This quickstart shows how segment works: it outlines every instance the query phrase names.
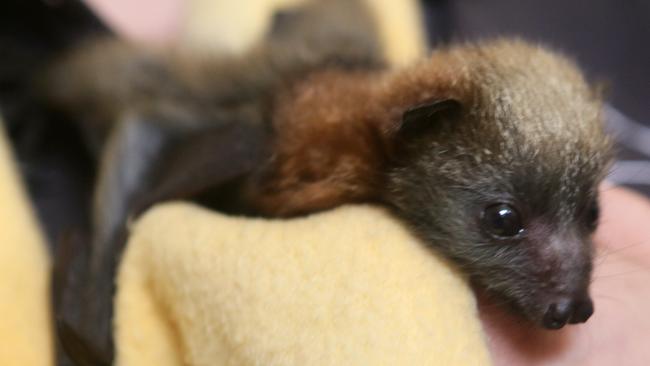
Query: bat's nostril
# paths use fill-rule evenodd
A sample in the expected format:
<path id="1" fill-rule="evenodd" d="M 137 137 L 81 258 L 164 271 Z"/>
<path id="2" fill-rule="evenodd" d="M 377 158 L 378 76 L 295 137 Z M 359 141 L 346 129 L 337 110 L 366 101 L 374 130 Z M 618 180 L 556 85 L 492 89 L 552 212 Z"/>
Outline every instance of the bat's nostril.
<path id="1" fill-rule="evenodd" d="M 574 306 L 572 301 L 563 299 L 555 303 L 550 304 L 543 318 L 543 327 L 550 329 L 557 329 L 561 328 L 568 322 L 572 315 L 574 310 Z"/>
<path id="2" fill-rule="evenodd" d="M 591 299 L 587 297 L 587 298 L 575 302 L 575 309 L 572 316 L 571 315 L 570 323 L 574 324 L 577 323 L 584 323 L 590 318 L 594 311 L 593 303 Z"/>

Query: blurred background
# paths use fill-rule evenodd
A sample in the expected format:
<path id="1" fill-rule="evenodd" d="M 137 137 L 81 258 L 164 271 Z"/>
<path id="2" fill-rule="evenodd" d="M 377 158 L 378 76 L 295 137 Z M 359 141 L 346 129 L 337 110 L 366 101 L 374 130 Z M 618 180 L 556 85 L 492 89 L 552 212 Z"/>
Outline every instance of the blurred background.
<path id="1" fill-rule="evenodd" d="M 538 41 L 561 51 L 576 60 L 591 81 L 605 85 L 605 95 L 608 105 L 606 112 L 608 127 L 619 142 L 619 160 L 608 179 L 614 182 L 627 185 L 650 196 L 650 1 L 640 0 L 617 1 L 613 0 L 524 1 L 510 0 L 430 0 L 423 3 L 430 44 L 460 40 L 471 40 L 506 35 L 515 35 L 533 41 Z"/>

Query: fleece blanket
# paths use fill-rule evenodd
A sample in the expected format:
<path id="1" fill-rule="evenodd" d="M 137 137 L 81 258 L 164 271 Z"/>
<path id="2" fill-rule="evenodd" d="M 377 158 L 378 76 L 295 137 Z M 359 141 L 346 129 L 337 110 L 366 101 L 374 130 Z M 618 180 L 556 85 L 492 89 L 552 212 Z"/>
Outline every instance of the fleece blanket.
<path id="1" fill-rule="evenodd" d="M 0 120 L 0 315 L 0 365 L 48 365 L 52 363 L 53 353 L 52 331 L 49 307 L 49 278 L 50 264 L 45 244 L 17 173 Z"/>
<path id="2" fill-rule="evenodd" d="M 396 220 L 383 210 L 375 207 L 349 206 L 303 218 L 288 220 L 269 220 L 228 217 L 185 203 L 168 203 L 152 209 L 135 226 L 118 280 L 116 331 L 119 365 L 487 365 L 489 361 L 472 294 L 461 277 L 443 260 L 422 245 Z"/>

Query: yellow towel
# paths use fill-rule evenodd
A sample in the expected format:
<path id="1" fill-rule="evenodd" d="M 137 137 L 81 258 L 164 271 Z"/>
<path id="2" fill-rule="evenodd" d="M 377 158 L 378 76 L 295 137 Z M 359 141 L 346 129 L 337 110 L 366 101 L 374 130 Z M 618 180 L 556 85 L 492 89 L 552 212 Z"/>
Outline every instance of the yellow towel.
<path id="1" fill-rule="evenodd" d="M 417 240 L 397 221 L 382 209 L 366 206 L 349 206 L 308 217 L 289 220 L 269 220 L 228 217 L 189 204 L 171 203 L 156 207 L 137 223 L 124 258 L 118 281 L 116 331 L 119 365 L 483 365 L 489 362 L 472 295 L 459 274 Z"/>
<path id="2" fill-rule="evenodd" d="M 49 306 L 49 274 L 50 266 L 43 240 L 33 214 L 27 202 L 25 193 L 18 178 L 0 120 L 0 305 L 0 365 L 35 365 L 40 366 L 52 364 L 53 354 Z"/>

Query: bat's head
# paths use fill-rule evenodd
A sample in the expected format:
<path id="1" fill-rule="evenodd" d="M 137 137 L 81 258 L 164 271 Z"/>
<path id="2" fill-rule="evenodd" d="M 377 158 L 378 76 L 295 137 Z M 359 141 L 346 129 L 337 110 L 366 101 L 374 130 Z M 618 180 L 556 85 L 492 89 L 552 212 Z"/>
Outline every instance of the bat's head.
<path id="1" fill-rule="evenodd" d="M 528 319 L 546 328 L 557 329 L 568 323 L 586 322 L 594 310 L 589 291 L 593 254 L 592 235 L 599 221 L 598 187 L 608 168 L 610 156 L 610 144 L 603 130 L 600 102 L 573 65 L 564 59 L 545 50 L 524 45 L 520 42 L 499 42 L 493 45 L 457 51 L 459 76 L 449 91 L 450 98 L 437 98 L 413 105 L 403 113 L 396 140 L 398 144 L 394 168 L 388 177 L 389 191 L 387 199 L 426 241 L 456 262 L 475 283 L 510 304 Z"/>

